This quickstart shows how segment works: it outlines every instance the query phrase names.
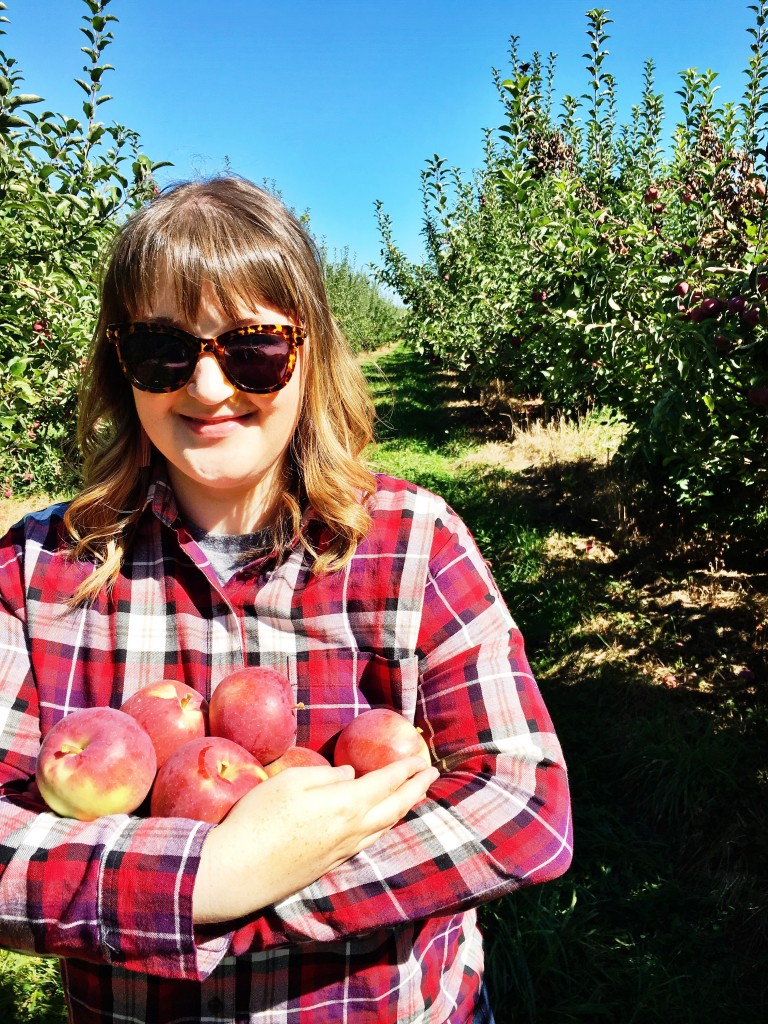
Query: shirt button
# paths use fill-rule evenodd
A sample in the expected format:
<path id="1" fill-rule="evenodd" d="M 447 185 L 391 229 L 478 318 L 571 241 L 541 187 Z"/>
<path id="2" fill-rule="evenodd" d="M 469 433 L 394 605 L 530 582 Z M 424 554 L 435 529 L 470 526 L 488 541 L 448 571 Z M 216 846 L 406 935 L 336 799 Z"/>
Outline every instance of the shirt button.
<path id="1" fill-rule="evenodd" d="M 224 1003 L 219 997 L 211 998 L 208 1003 L 208 1007 L 210 1012 L 215 1015 L 222 1015 L 224 1010 Z"/>

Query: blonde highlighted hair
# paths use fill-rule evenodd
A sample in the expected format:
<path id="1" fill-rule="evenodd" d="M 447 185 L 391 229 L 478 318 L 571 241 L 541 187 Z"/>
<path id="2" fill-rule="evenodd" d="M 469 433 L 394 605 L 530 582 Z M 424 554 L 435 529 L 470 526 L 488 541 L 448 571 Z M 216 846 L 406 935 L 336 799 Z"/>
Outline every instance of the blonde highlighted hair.
<path id="1" fill-rule="evenodd" d="M 223 177 L 177 185 L 165 190 L 129 220 L 116 237 L 103 278 L 100 311 L 81 394 L 78 437 L 83 457 L 84 488 L 70 504 L 64 521 L 73 540 L 72 557 L 96 561 L 96 569 L 82 584 L 74 600 L 90 600 L 115 581 L 144 505 L 150 480 L 145 453 L 147 441 L 137 416 L 132 391 L 119 366 L 114 347 L 105 337 L 108 324 L 136 320 L 152 307 L 161 289 L 174 287 L 177 307 L 186 320 L 195 322 L 203 288 L 211 290 L 226 317 L 239 320 L 238 307 L 260 304 L 278 310 L 305 328 L 308 338 L 302 406 L 285 467 L 285 488 L 271 529 L 276 550 L 284 551 L 297 536 L 312 556 L 314 572 L 321 573 L 344 566 L 371 525 L 366 503 L 376 485 L 361 456 L 372 436 L 373 406 L 363 378 L 347 342 L 330 313 L 318 250 L 298 220 L 271 194 L 239 177 Z M 301 530 L 302 518 L 308 504 L 333 533 L 330 544 L 317 553 Z"/>

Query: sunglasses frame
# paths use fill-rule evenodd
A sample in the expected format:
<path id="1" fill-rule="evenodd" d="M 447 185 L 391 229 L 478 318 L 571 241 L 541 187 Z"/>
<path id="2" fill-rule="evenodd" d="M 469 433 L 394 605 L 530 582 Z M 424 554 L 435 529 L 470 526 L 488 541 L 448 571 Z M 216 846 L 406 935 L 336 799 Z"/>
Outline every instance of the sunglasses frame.
<path id="1" fill-rule="evenodd" d="M 255 324 L 238 327 L 211 338 L 200 338 L 172 325 L 144 322 L 109 324 L 106 329 L 107 340 L 114 345 L 122 371 L 133 386 L 142 391 L 158 394 L 175 392 L 186 387 L 194 374 L 200 356 L 207 352 L 214 355 L 223 375 L 232 386 L 245 393 L 266 395 L 277 392 L 288 384 L 295 368 L 298 347 L 304 343 L 306 335 L 302 328 L 292 324 Z M 142 331 L 174 337 L 183 342 L 190 351 L 190 373 L 177 387 L 151 388 L 136 379 L 124 358 L 119 343 L 138 331 Z M 286 368 L 282 378 L 277 384 L 264 388 L 246 387 L 234 380 L 226 366 L 226 347 L 228 342 L 236 338 L 260 337 L 277 336 L 284 337 L 289 343 Z"/>

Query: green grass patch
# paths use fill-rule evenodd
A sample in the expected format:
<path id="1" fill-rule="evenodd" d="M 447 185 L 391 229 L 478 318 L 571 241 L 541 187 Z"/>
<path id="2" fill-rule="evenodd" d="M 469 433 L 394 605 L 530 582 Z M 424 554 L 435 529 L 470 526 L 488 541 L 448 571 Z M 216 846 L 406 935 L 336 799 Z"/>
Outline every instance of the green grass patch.
<path id="1" fill-rule="evenodd" d="M 67 1021 L 67 1012 L 61 988 L 58 959 L 24 956 L 10 951 L 0 950 L 0 1013 L 9 1024 L 62 1024 Z"/>
<path id="2" fill-rule="evenodd" d="M 574 863 L 568 875 L 548 885 L 527 889 L 480 909 L 487 946 L 487 972 L 498 1024 L 622 1024 L 762 1022 L 768 1019 L 763 971 L 757 966 L 768 950 L 767 886 L 764 852 L 768 837 L 765 690 L 740 683 L 732 664 L 744 660 L 758 676 L 766 659 L 754 642 L 768 614 L 765 579 L 755 575 L 727 592 L 693 550 L 680 552 L 665 534 L 662 511 L 644 508 L 642 526 L 633 520 L 627 494 L 644 492 L 642 482 L 624 490 L 605 453 L 612 450 L 611 417 L 594 416 L 575 428 L 537 426 L 509 447 L 509 460 L 481 460 L 490 439 L 501 437 L 451 375 L 403 347 L 381 358 L 371 377 L 377 395 L 381 442 L 371 457 L 378 468 L 410 479 L 442 494 L 469 525 L 525 635 L 527 648 L 564 746 L 571 776 L 576 839 Z M 703 570 L 708 582 L 697 590 L 692 579 Z M 523 468 L 514 468 L 519 451 L 527 452 Z"/>

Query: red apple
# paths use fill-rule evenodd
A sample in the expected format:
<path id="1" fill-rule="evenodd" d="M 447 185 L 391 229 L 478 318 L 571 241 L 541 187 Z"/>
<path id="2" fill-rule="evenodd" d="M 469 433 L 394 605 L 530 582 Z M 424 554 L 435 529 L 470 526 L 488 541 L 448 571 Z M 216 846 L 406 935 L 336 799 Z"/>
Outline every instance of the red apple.
<path id="1" fill-rule="evenodd" d="M 212 736 L 192 740 L 177 749 L 158 771 L 151 797 L 151 815 L 158 817 L 180 817 L 215 823 L 220 822 L 239 799 L 267 777 L 263 767 L 248 751 L 228 739 Z"/>
<path id="2" fill-rule="evenodd" d="M 265 766 L 266 773 L 270 777 L 289 767 L 298 767 L 330 765 L 329 761 L 321 754 L 309 748 L 297 745 L 290 747 L 278 758 Z"/>
<path id="3" fill-rule="evenodd" d="M 156 772 L 156 755 L 149 736 L 134 718 L 120 710 L 107 707 L 97 707 L 72 712 L 53 726 L 43 740 L 37 761 L 36 780 L 40 792 L 47 805 L 59 815 L 88 821 L 104 815 L 131 812 L 141 804 L 149 792 Z"/>
<path id="4" fill-rule="evenodd" d="M 338 766 L 348 764 L 354 767 L 356 775 L 361 775 L 408 756 L 417 755 L 423 757 L 428 766 L 432 762 L 427 745 L 418 729 L 399 713 L 387 708 L 378 708 L 364 711 L 345 726 L 338 737 L 334 752 L 334 764 Z"/>
<path id="5" fill-rule="evenodd" d="M 760 323 L 761 313 L 759 306 L 748 306 L 741 314 L 742 321 L 749 326 L 756 326 Z"/>
<path id="6" fill-rule="evenodd" d="M 711 297 L 703 297 L 699 305 L 690 309 L 690 319 L 697 323 L 717 317 L 723 309 L 723 303 L 719 299 Z"/>
<path id="7" fill-rule="evenodd" d="M 289 679 L 277 670 L 265 667 L 248 667 L 236 671 L 224 678 L 213 691 L 209 706 L 209 725 L 211 734 L 229 739 L 245 748 L 264 765 L 274 761 L 296 742 L 297 729 L 296 708 Z"/>
<path id="8" fill-rule="evenodd" d="M 158 769 L 162 766 L 171 754 L 183 744 L 193 739 L 205 736 L 207 731 L 207 702 L 196 690 L 177 680 L 164 679 L 147 685 L 129 697 L 122 705 L 121 710 L 130 715 L 142 726 L 149 735 L 155 748 Z"/>

